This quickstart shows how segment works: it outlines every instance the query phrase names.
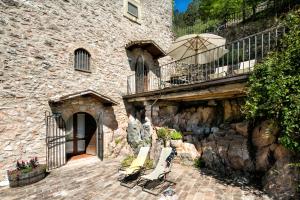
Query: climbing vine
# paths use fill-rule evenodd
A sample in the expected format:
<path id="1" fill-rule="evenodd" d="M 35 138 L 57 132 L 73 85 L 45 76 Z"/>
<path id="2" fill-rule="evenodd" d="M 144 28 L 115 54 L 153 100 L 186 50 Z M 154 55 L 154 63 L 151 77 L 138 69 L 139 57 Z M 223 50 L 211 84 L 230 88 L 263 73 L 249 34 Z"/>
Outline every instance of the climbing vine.
<path id="1" fill-rule="evenodd" d="M 300 152 L 300 81 L 300 9 L 288 15 L 284 21 L 285 27 L 287 27 L 288 31 L 281 42 L 280 49 L 276 52 L 271 53 L 264 61 L 256 66 L 254 72 L 250 77 L 246 103 L 243 110 L 249 119 L 273 119 L 278 122 L 282 130 L 279 138 L 279 142 L 289 149 L 298 152 Z"/>

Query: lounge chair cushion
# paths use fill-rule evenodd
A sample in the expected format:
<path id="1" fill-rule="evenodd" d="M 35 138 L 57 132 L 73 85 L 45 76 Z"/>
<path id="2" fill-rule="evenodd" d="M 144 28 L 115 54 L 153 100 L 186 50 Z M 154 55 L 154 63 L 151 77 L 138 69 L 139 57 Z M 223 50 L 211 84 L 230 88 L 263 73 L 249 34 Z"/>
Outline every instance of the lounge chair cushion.
<path id="1" fill-rule="evenodd" d="M 127 175 L 129 175 L 135 173 L 140 170 L 143 166 L 147 158 L 149 150 L 150 150 L 150 147 L 141 147 L 138 155 L 136 159 L 134 160 L 133 161 L 130 166 L 123 171 L 120 172 Z"/>
<path id="2" fill-rule="evenodd" d="M 165 173 L 170 171 L 170 169 L 167 165 L 166 159 L 168 158 L 172 151 L 172 148 L 170 147 L 166 147 L 168 148 L 163 148 L 158 162 L 155 169 L 149 174 L 147 175 L 143 175 L 142 178 L 149 180 L 155 180 L 161 177 L 159 176 Z"/>

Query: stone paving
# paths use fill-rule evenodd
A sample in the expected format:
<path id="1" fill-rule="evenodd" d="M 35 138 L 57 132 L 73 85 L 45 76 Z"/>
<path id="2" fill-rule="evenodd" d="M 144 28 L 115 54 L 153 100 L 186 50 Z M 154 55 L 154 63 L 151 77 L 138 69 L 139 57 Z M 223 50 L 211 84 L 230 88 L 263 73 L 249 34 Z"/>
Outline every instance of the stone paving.
<path id="1" fill-rule="evenodd" d="M 62 167 L 53 171 L 43 180 L 37 183 L 27 186 L 19 188 L 0 188 L 0 200 L 27 199 L 49 199 L 53 200 L 60 199 L 68 199 L 77 200 L 81 199 L 104 200 L 115 200 L 119 199 L 126 200 L 140 200 L 165 199 L 161 196 L 155 196 L 145 192 L 138 186 L 131 189 L 121 186 L 117 180 L 118 176 L 117 169 L 119 166 L 120 161 L 115 159 L 108 159 L 102 162 L 94 157 L 72 161 Z M 227 184 L 213 177 L 201 173 L 196 169 L 192 167 L 183 166 L 179 164 L 174 164 L 171 174 L 170 173 L 169 179 L 177 183 L 174 187 L 177 199 L 182 200 L 211 200 L 215 199 L 226 200 L 245 200 L 270 199 L 265 195 L 254 189 L 244 189 L 237 186 Z"/>

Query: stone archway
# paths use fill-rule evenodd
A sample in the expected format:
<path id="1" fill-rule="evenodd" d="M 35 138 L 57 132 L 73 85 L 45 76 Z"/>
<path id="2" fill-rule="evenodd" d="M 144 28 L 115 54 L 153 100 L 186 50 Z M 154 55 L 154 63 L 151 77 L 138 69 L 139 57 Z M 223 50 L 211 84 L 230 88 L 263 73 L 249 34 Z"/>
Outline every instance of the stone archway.
<path id="1" fill-rule="evenodd" d="M 109 140 L 108 139 L 112 135 L 113 131 L 117 129 L 118 125 L 114 113 L 113 105 L 117 105 L 117 103 L 111 99 L 94 91 L 90 90 L 79 92 L 59 97 L 53 98 L 49 101 L 50 106 L 53 113 L 59 113 L 66 122 L 70 121 L 70 118 L 79 113 L 85 113 L 85 116 L 89 116 L 94 119 L 91 121 L 96 121 L 97 130 L 101 130 L 103 137 L 99 137 L 100 131 L 98 137 L 102 139 L 96 144 L 98 144 L 98 149 L 97 153 L 98 157 L 103 157 L 104 153 L 106 156 L 108 153 L 108 148 L 107 148 Z M 93 154 L 93 148 L 86 148 L 85 151 Z M 99 146 L 100 141 L 101 145 Z"/>

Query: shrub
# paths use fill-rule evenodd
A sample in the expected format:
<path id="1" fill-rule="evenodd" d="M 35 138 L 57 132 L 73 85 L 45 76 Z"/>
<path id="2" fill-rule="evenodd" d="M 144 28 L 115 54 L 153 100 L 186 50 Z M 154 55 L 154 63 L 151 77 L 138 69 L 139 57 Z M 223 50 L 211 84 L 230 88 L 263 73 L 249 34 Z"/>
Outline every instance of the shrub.
<path id="1" fill-rule="evenodd" d="M 136 157 L 132 155 L 129 155 L 123 159 L 121 163 L 121 165 L 122 167 L 126 167 L 130 166 L 132 162 Z"/>
<path id="2" fill-rule="evenodd" d="M 194 162 L 194 167 L 199 168 L 199 169 L 205 167 L 205 163 L 203 159 L 201 158 L 197 158 L 199 159 L 195 159 Z"/>
<path id="3" fill-rule="evenodd" d="M 281 42 L 281 49 L 277 52 L 270 54 L 265 61 L 257 65 L 249 80 L 249 88 L 247 92 L 247 97 L 245 106 L 243 108 L 244 113 L 246 114 L 248 119 L 258 120 L 265 119 L 272 119 L 278 122 L 281 130 L 281 133 L 279 137 L 279 142 L 292 151 L 300 152 L 300 71 L 300 32 L 299 28 L 300 20 L 300 10 L 288 15 L 284 23 L 289 30 Z"/>
<path id="4" fill-rule="evenodd" d="M 170 133 L 170 138 L 173 140 L 181 140 L 182 138 L 182 133 L 178 131 L 175 130 Z"/>
<path id="5" fill-rule="evenodd" d="M 168 128 L 163 127 L 163 128 L 158 129 L 157 134 L 157 135 L 159 139 L 168 140 L 170 137 L 170 132 Z"/>
<path id="6" fill-rule="evenodd" d="M 132 155 L 129 155 L 123 159 L 121 163 L 121 166 L 124 167 L 129 167 L 133 161 L 135 158 L 136 160 L 136 156 Z M 145 167 L 146 169 L 150 169 L 153 168 L 153 160 L 148 158 L 149 159 L 146 159 L 145 163 Z"/>
<path id="7" fill-rule="evenodd" d="M 145 161 L 145 165 L 146 169 L 150 169 L 153 168 L 154 164 L 152 159 L 148 159 Z"/>

